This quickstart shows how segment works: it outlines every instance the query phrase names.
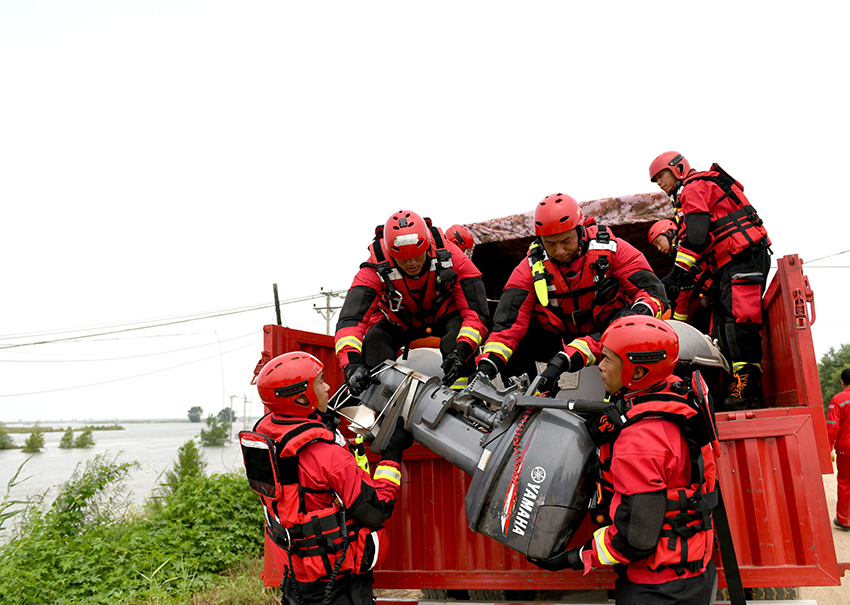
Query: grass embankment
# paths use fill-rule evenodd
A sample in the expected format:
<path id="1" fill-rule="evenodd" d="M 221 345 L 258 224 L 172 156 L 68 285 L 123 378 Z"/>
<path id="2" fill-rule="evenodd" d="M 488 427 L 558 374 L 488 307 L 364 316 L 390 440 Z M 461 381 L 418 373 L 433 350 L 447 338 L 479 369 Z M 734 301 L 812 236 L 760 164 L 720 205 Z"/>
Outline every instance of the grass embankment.
<path id="1" fill-rule="evenodd" d="M 73 476 L 61 486 L 56 500 L 47 508 L 41 498 L 30 502 L 13 529 L 2 527 L 12 521 L 10 492 L 16 484 L 13 478 L 0 508 L 0 529 L 6 542 L 0 548 L 0 603 L 11 605 L 35 603 L 68 604 L 140 605 L 217 604 L 266 605 L 277 602 L 279 590 L 264 588 L 257 576 L 262 566 L 262 514 L 257 497 L 248 487 L 243 473 L 204 475 L 202 462 L 192 470 L 177 465 L 169 475 L 176 482 L 166 485 L 141 509 L 131 506 L 125 495 L 125 478 L 137 465 L 99 456 L 76 470 Z"/>

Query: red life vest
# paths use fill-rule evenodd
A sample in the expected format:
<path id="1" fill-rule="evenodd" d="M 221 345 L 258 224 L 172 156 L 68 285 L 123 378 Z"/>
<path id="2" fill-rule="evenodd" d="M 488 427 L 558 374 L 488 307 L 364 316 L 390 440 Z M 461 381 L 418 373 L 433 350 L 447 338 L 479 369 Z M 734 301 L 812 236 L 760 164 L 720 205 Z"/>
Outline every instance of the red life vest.
<path id="1" fill-rule="evenodd" d="M 532 277 L 535 282 L 546 277 L 548 301 L 541 300 L 538 292 L 538 302 L 533 311 L 541 325 L 559 333 L 572 333 L 589 334 L 599 328 L 596 319 L 622 306 L 629 306 L 630 302 L 626 296 L 618 292 L 613 299 L 601 305 L 594 298 L 601 279 L 615 279 L 609 273 L 617 253 L 617 241 L 612 239 L 606 226 L 596 225 L 592 217 L 584 223 L 586 230 L 586 238 L 582 243 L 581 263 L 575 277 L 565 278 L 562 267 L 550 259 L 539 239 L 535 239 L 530 246 L 527 256 L 532 272 Z M 576 328 L 567 328 L 571 324 Z"/>
<path id="2" fill-rule="evenodd" d="M 715 475 L 706 476 L 704 455 L 719 451 L 713 421 L 705 417 L 711 413 L 707 398 L 708 389 L 700 375 L 696 372 L 690 382 L 695 386 L 691 390 L 686 383 L 671 375 L 667 382 L 647 391 L 627 395 L 616 404 L 626 420 L 619 430 L 611 430 L 608 441 L 599 445 L 599 487 L 597 494 L 599 514 L 593 520 L 600 525 L 611 525 L 610 508 L 613 492 L 613 478 L 610 472 L 612 457 L 617 435 L 623 428 L 648 417 L 661 417 L 674 422 L 680 426 L 687 442 L 691 467 L 690 485 L 671 487 L 667 489 L 667 510 L 657 549 L 647 560 L 648 567 L 656 572 L 671 566 L 679 573 L 686 568 L 699 571 L 708 553 L 714 543 L 699 534 L 712 528 L 711 511 L 718 503 Z"/>
<path id="3" fill-rule="evenodd" d="M 260 496 L 266 521 L 266 534 L 287 554 L 282 563 L 298 582 L 314 582 L 321 579 L 333 580 L 339 575 L 353 573 L 365 573 L 382 561 L 387 551 L 388 542 L 383 527 L 373 529 L 357 526 L 352 520 L 345 517 L 345 506 L 333 489 L 323 490 L 333 496 L 334 505 L 320 510 L 306 511 L 304 507 L 304 488 L 298 484 L 298 455 L 301 449 L 315 442 L 335 443 L 342 447 L 349 447 L 345 439 L 317 420 L 267 414 L 256 423 L 253 431 L 241 431 L 239 435 L 249 485 Z"/>
<path id="4" fill-rule="evenodd" d="M 709 171 L 692 173 L 684 179 L 682 187 L 700 180 L 712 182 L 723 191 L 723 195 L 713 202 L 713 207 L 728 198 L 735 209 L 731 212 L 713 219 L 710 224 L 711 242 L 700 258 L 700 269 L 708 269 L 713 273 L 730 261 L 731 257 L 756 244 L 767 246 L 771 243 L 763 224 L 755 209 L 749 202 L 743 192 L 743 186 L 721 168 L 718 164 L 713 163 Z M 716 214 L 709 208 L 711 215 Z M 673 203 L 679 208 L 679 204 Z"/>
<path id="5" fill-rule="evenodd" d="M 376 238 L 369 247 L 370 261 L 361 264 L 359 268 L 370 267 L 375 269 L 384 287 L 379 305 L 384 315 L 391 321 L 399 325 L 419 328 L 434 324 L 437 318 L 445 314 L 448 306 L 453 302 L 452 291 L 457 281 L 457 274 L 452 267 L 452 253 L 446 249 L 441 231 L 432 225 L 430 219 L 424 218 L 431 232 L 432 238 L 426 261 L 429 265 L 425 292 L 414 296 L 410 290 L 402 272 L 392 258 L 387 254 L 383 234 L 383 224 L 376 227 Z"/>

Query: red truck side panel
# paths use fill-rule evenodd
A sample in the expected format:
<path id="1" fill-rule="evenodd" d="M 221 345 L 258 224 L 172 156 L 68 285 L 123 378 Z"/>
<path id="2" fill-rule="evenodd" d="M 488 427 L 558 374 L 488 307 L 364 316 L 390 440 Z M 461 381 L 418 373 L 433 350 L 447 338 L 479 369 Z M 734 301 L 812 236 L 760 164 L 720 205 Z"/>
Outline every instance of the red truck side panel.
<path id="1" fill-rule="evenodd" d="M 779 268 L 765 295 L 764 304 L 768 319 L 765 333 L 764 388 L 769 409 L 717 414 L 722 456 L 719 460 L 720 479 L 745 587 L 838 585 L 849 564 L 837 562 L 821 475 L 832 471 L 810 325 L 814 320 L 814 299 L 799 258 L 794 255 L 778 259 Z M 463 499 L 471 479 L 466 474 L 417 444 L 404 455 L 402 497 L 387 526 L 392 540 L 388 558 L 375 573 L 376 588 L 498 590 L 559 590 L 613 588 L 614 574 L 609 570 L 595 570 L 583 578 L 578 571 L 548 572 L 529 564 L 521 555 L 468 529 Z M 335 364 L 332 337 L 291 330 L 277 326 L 265 326 L 265 357 L 296 349 L 307 350 L 323 360 L 331 385 L 342 384 L 342 376 Z M 267 586 L 279 585 L 281 577 L 268 558 L 263 578 Z M 594 527 L 586 520 L 571 543 L 577 546 L 589 538 Z M 715 557 L 722 587 L 726 584 L 719 555 Z M 337 376 L 331 379 L 331 366 L 337 369 Z"/>

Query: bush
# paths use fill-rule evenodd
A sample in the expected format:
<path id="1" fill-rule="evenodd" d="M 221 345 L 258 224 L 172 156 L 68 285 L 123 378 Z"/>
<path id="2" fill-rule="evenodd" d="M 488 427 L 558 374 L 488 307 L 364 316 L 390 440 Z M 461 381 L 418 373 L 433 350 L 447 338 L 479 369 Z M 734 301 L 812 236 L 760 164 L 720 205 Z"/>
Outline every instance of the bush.
<path id="1" fill-rule="evenodd" d="M 202 454 L 195 444 L 194 440 L 190 440 L 178 449 L 177 459 L 172 468 L 166 471 L 161 485 L 157 488 L 146 506 L 148 510 L 152 511 L 160 508 L 164 499 L 185 481 L 191 477 L 203 476 L 207 465 Z"/>
<path id="2" fill-rule="evenodd" d="M 45 447 L 44 436 L 44 430 L 37 426 L 36 427 L 26 440 L 23 447 L 23 452 L 28 453 L 38 453 Z"/>
<path id="3" fill-rule="evenodd" d="M 71 449 L 74 445 L 73 429 L 70 426 L 65 432 L 60 440 L 59 449 Z"/>
<path id="4" fill-rule="evenodd" d="M 136 602 L 191 601 L 191 594 L 222 582 L 217 575 L 229 566 L 257 556 L 262 544 L 262 513 L 255 494 L 248 487 L 243 473 L 189 476 L 165 498 L 162 507 L 144 517 L 132 515 L 123 494 L 125 477 L 138 463 L 122 463 L 99 455 L 63 485 L 55 502 L 46 511 L 39 505 L 31 506 L 13 537 L 0 548 L 0 603 L 11 605 L 30 603 L 68 603 L 109 604 Z"/>
<path id="5" fill-rule="evenodd" d="M 74 442 L 74 448 L 89 448 L 94 446 L 95 442 L 92 433 L 93 429 L 90 427 L 86 427 Z"/>
<path id="6" fill-rule="evenodd" d="M 13 449 L 16 447 L 13 440 L 6 427 L 5 424 L 0 422 L 0 450 Z"/>
<path id="7" fill-rule="evenodd" d="M 203 446 L 223 446 L 229 438 L 231 424 L 224 422 L 218 418 L 211 415 L 206 419 L 207 429 L 201 429 L 200 436 L 200 441 Z"/>

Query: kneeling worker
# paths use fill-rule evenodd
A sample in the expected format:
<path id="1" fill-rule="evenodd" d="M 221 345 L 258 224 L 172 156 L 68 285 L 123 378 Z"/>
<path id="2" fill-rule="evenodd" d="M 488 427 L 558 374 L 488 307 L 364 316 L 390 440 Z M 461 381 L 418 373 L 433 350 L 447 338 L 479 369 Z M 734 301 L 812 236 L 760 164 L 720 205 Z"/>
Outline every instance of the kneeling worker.
<path id="1" fill-rule="evenodd" d="M 335 350 L 351 394 L 356 397 L 371 385 L 369 371 L 387 360 L 396 358 L 397 352 L 415 340 L 431 336 L 439 337 L 443 362 L 444 384 L 456 389 L 464 388 L 475 366 L 473 355 L 490 327 L 489 310 L 481 274 L 469 258 L 425 218 L 411 211 L 403 210 L 391 215 L 386 224 L 376 229 L 376 237 L 370 247 L 370 260 L 361 264 L 343 303 L 335 333 Z"/>
<path id="2" fill-rule="evenodd" d="M 701 412 L 689 403 L 672 372 L 678 360 L 678 334 L 663 320 L 644 316 L 628 316 L 612 322 L 601 338 L 603 357 L 599 367 L 602 380 L 611 397 L 612 410 L 587 421 L 588 431 L 599 449 L 600 483 L 603 495 L 599 519 L 603 525 L 583 547 L 565 551 L 549 559 L 530 561 L 551 571 L 570 568 L 588 573 L 592 567 L 613 566 L 618 575 L 615 591 L 616 604 L 653 603 L 700 605 L 713 603 L 716 592 L 717 574 L 712 558 L 714 550 L 714 533 L 710 509 L 715 498 L 716 468 L 714 455 L 707 438 L 703 443 L 694 437 L 695 431 L 683 432 L 684 425 Z"/>
<path id="3" fill-rule="evenodd" d="M 290 352 L 272 359 L 261 370 L 257 384 L 261 399 L 270 412 L 257 422 L 253 430 L 239 433 L 249 485 L 260 495 L 266 521 L 266 532 L 273 542 L 273 558 L 278 569 L 284 570 L 282 605 L 373 605 L 372 570 L 387 554 L 387 537 L 382 525 L 389 518 L 400 490 L 402 452 L 413 444 L 413 436 L 400 425 L 396 428 L 372 478 L 357 462 L 345 439 L 322 414 L 327 410 L 329 387 L 323 380 L 323 364 L 305 352 Z"/>

